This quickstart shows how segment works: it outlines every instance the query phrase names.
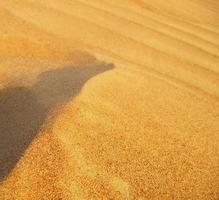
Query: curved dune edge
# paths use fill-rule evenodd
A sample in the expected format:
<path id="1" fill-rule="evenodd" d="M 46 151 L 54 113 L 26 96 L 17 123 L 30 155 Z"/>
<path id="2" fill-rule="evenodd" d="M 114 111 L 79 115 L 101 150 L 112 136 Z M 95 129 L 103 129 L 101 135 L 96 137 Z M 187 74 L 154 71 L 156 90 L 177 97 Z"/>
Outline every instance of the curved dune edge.
<path id="1" fill-rule="evenodd" d="M 194 0 L 179 2 L 175 0 L 166 1 L 160 0 L 151 1 L 141 0 L 111 0 L 74 1 L 66 0 L 61 1 L 55 0 L 42 1 L 24 0 L 8 0 L 0 3 L 0 31 L 0 199 L 10 200 L 41 199 L 151 199 L 218 199 L 219 183 L 219 135 L 219 44 L 218 13 L 219 5 L 215 0 L 198 1 Z"/>

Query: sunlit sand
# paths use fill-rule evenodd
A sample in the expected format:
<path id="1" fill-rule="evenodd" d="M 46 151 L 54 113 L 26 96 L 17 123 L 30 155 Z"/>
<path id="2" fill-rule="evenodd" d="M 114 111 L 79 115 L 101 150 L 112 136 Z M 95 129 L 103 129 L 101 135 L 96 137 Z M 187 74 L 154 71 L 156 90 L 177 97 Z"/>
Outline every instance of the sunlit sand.
<path id="1" fill-rule="evenodd" d="M 159 199 L 219 199 L 219 2 L 215 0 L 187 0 L 183 1 L 171 0 L 73 0 L 6 0 L 0 2 L 0 200 L 37 200 L 124 199 L 128 200 Z"/>

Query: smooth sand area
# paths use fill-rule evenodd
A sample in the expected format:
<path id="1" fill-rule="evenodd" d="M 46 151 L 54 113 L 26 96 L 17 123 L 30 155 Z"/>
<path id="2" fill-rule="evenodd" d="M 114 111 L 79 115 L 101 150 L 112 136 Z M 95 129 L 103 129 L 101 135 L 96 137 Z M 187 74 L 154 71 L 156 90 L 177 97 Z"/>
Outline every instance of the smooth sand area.
<path id="1" fill-rule="evenodd" d="M 53 0 L 0 0 L 0 200 L 66 200 L 117 199 L 132 200 L 155 199 L 186 199 L 215 200 L 219 199 L 219 1 L 214 0 Z"/>

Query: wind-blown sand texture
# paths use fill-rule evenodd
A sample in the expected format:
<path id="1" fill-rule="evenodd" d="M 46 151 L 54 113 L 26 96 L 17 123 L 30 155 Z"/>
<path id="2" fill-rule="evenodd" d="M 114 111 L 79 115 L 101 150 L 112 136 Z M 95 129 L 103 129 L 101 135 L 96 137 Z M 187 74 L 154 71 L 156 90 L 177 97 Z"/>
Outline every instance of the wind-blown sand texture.
<path id="1" fill-rule="evenodd" d="M 214 0 L 72 0 L 0 0 L 0 200 L 48 200 L 113 199 L 139 200 L 148 199 L 219 199 L 219 2 Z"/>

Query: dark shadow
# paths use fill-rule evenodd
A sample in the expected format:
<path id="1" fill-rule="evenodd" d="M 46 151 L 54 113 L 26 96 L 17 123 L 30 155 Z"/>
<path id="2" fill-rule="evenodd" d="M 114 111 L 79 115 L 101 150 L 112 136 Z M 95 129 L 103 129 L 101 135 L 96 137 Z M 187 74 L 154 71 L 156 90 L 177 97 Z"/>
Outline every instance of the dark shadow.
<path id="1" fill-rule="evenodd" d="M 71 67 L 67 67 L 45 72 L 40 75 L 39 76 L 36 83 L 31 87 L 19 87 L 7 88 L 0 91 L 0 182 L 3 181 L 14 167 L 42 126 L 47 117 L 50 110 L 58 106 L 66 103 L 73 97 L 78 94 L 80 90 L 87 80 L 96 75 L 103 72 L 114 68 L 113 64 L 101 64 L 103 65 Z"/>

